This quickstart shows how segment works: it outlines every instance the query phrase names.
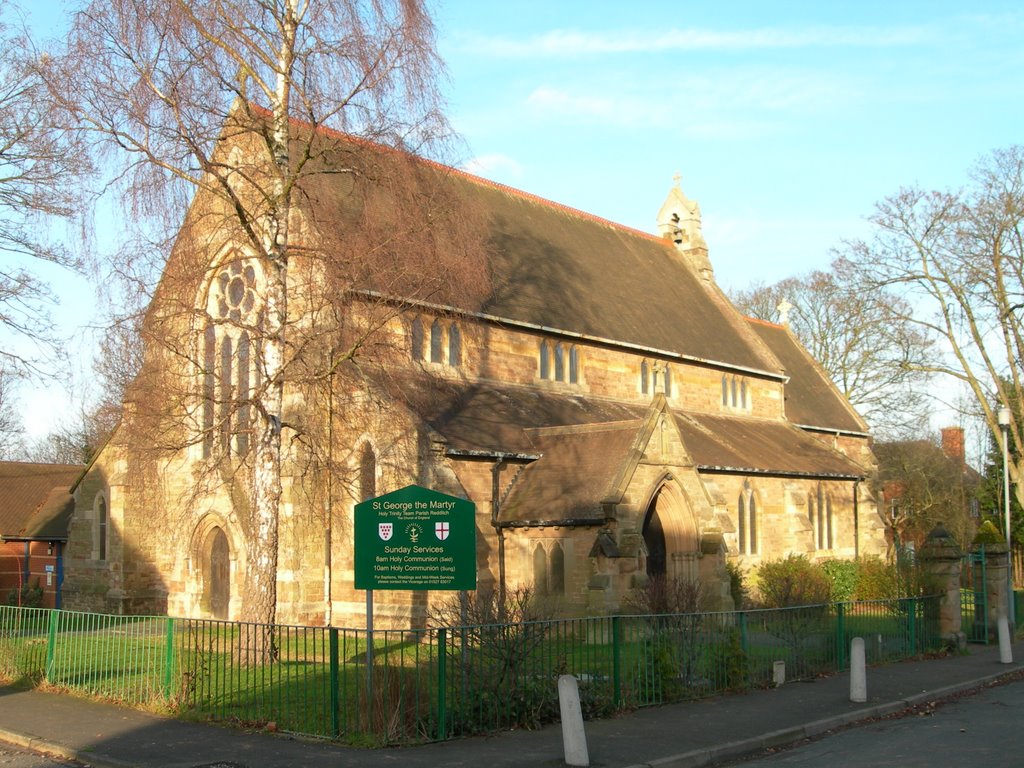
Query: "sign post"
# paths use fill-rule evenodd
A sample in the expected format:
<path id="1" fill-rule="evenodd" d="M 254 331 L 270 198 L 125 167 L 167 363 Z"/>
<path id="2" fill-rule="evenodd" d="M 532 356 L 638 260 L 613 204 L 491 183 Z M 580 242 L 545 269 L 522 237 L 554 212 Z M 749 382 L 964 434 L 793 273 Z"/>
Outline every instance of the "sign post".
<path id="1" fill-rule="evenodd" d="M 476 549 L 475 506 L 473 502 L 412 485 L 356 505 L 354 533 L 354 572 L 356 589 L 429 590 L 476 590 Z"/>
<path id="2" fill-rule="evenodd" d="M 373 589 L 404 590 L 444 590 L 463 591 L 476 589 L 476 536 L 475 503 L 415 485 L 410 486 L 360 503 L 355 506 L 354 533 L 354 587 L 367 590 L 367 692 L 372 698 L 373 636 Z"/>

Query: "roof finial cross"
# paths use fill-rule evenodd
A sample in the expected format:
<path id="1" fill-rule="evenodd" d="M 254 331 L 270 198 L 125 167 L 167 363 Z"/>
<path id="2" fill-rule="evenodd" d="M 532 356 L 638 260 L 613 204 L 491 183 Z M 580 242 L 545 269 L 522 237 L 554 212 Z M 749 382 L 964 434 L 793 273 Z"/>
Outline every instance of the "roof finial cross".
<path id="1" fill-rule="evenodd" d="M 677 170 L 673 176 L 674 185 L 676 188 L 680 188 L 681 176 L 680 172 Z"/>

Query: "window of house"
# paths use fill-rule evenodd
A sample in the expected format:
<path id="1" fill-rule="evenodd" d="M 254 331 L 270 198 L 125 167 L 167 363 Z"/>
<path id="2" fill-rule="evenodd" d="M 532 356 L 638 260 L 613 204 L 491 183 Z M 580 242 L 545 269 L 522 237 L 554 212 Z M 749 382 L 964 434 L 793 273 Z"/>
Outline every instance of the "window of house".
<path id="1" fill-rule="evenodd" d="M 644 359 L 641 363 L 640 373 L 641 389 L 641 393 L 645 395 L 649 394 L 650 385 L 649 380 L 650 373 L 649 368 L 649 363 Z"/>
<path id="2" fill-rule="evenodd" d="M 546 380 L 551 377 L 551 353 L 549 344 L 547 340 L 541 340 L 539 348 L 539 372 L 540 378 Z"/>
<path id="3" fill-rule="evenodd" d="M 203 334 L 202 402 L 203 456 L 209 458 L 216 450 L 224 456 L 245 454 L 249 449 L 252 420 L 252 400 L 258 385 L 259 370 L 255 363 L 254 340 L 262 324 L 261 300 L 258 293 L 261 277 L 256 260 L 236 256 L 222 263 L 210 284 L 207 299 L 207 326 Z"/>
<path id="4" fill-rule="evenodd" d="M 578 349 L 575 345 L 569 346 L 569 383 L 578 383 L 579 371 L 579 364 Z"/>
<path id="5" fill-rule="evenodd" d="M 555 344 L 554 349 L 554 379 L 557 381 L 565 381 L 565 351 L 563 346 L 560 342 Z"/>
<path id="6" fill-rule="evenodd" d="M 737 527 L 738 549 L 740 554 L 746 554 L 746 511 L 745 494 L 741 491 L 738 501 L 738 523 Z"/>
<path id="7" fill-rule="evenodd" d="M 671 397 L 672 393 L 671 367 L 666 364 L 663 373 L 664 393 L 667 397 Z"/>

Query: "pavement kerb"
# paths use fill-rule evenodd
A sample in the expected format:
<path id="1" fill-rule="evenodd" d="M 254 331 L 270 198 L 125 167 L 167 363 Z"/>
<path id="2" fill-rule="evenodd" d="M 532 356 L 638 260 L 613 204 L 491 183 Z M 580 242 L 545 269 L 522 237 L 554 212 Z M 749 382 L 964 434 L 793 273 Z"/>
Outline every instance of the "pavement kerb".
<path id="1" fill-rule="evenodd" d="M 961 692 L 983 686 L 1019 672 L 1019 667 L 919 694 L 896 701 L 884 703 L 790 728 L 783 729 L 712 747 L 707 747 L 628 766 L 626 768 L 698 768 L 751 755 L 769 748 L 780 747 L 820 735 L 830 730 L 898 712 L 921 704 L 944 699 Z"/>
<path id="2" fill-rule="evenodd" d="M 73 749 L 63 745 L 37 737 L 14 732 L 0 728 L 0 741 L 35 752 L 85 764 L 94 768 L 136 768 L 135 764 L 89 751 Z"/>

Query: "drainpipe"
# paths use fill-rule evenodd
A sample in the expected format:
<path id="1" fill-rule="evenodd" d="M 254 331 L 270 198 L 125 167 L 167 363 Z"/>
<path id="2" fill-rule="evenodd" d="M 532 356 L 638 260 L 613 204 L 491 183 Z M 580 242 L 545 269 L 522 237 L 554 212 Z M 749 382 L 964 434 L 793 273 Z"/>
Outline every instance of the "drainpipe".
<path id="1" fill-rule="evenodd" d="M 855 559 L 859 561 L 859 506 L 858 501 L 860 480 L 854 480 L 853 506 L 854 528 L 855 550 Z"/>
<path id="2" fill-rule="evenodd" d="M 499 478 L 500 472 L 505 463 L 505 458 L 498 458 L 492 468 L 491 517 L 491 523 L 496 532 L 498 549 L 499 591 L 499 606 L 503 607 L 505 603 L 505 590 L 506 586 L 505 563 L 504 530 L 498 519 L 500 503 L 499 496 L 500 487 Z"/>

